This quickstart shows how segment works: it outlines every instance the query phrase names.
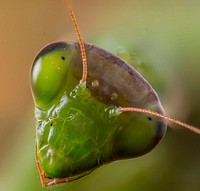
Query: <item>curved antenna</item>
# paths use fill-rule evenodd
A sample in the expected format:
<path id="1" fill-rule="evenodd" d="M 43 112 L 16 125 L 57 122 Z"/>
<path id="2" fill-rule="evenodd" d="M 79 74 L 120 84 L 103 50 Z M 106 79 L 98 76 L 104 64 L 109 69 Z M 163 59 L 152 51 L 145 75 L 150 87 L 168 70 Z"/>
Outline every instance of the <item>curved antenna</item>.
<path id="1" fill-rule="evenodd" d="M 139 108 L 129 107 L 120 107 L 119 110 L 121 112 L 135 112 L 147 114 L 153 116 L 164 119 L 173 123 L 181 126 L 195 133 L 200 134 L 200 129 L 191 125 L 189 125 L 180 121 L 169 117 L 156 112 L 151 111 L 146 109 Z"/>
<path id="2" fill-rule="evenodd" d="M 70 0 L 66 0 L 67 9 L 68 9 L 70 17 L 71 17 L 76 33 L 78 40 L 81 52 L 82 61 L 83 67 L 82 79 L 81 81 L 85 84 L 86 84 L 87 74 L 87 62 L 86 53 L 84 45 L 81 34 L 79 29 L 78 24 L 76 20 L 75 15 L 73 11 L 73 9 L 71 5 Z"/>

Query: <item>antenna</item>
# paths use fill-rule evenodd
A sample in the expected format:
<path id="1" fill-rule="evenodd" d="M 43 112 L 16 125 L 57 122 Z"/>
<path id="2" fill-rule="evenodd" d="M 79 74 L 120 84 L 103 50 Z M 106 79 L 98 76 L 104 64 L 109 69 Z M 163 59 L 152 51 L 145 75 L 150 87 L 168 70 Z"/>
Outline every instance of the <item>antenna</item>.
<path id="1" fill-rule="evenodd" d="M 121 112 L 136 112 L 148 114 L 152 116 L 153 116 L 164 119 L 173 123 L 181 126 L 195 133 L 200 134 L 200 129 L 196 127 L 189 125 L 180 121 L 169 117 L 156 112 L 155 112 L 145 109 L 130 107 L 120 107 L 119 110 Z"/>
<path id="2" fill-rule="evenodd" d="M 71 17 L 76 33 L 78 40 L 81 52 L 82 61 L 83 67 L 82 79 L 82 83 L 86 84 L 87 74 L 87 62 L 86 53 L 84 45 L 81 34 L 79 29 L 78 24 L 76 20 L 75 15 L 73 11 L 73 9 L 71 5 L 70 0 L 66 0 L 67 9 L 68 9 L 70 17 Z"/>

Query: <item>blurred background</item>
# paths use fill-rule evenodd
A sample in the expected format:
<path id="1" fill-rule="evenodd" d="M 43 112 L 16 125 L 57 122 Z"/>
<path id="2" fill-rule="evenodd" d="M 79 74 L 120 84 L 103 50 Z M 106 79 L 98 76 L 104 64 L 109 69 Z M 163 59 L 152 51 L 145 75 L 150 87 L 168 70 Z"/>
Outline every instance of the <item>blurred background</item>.
<path id="1" fill-rule="evenodd" d="M 200 127 L 200 19 L 200 1 L 194 0 L 175 0 L 171 1 L 149 0 L 125 0 L 121 1 L 107 0 L 85 1 L 71 0 L 84 40 L 102 47 L 113 52 L 134 65 L 151 84 L 158 93 L 168 116 L 170 116 Z M 57 40 L 76 41 L 76 37 L 72 23 L 66 10 L 64 0 L 36 0 L 32 1 L 22 0 L 18 1 L 12 0 L 0 1 L 0 123 L 0 191 L 38 191 L 47 190 L 41 186 L 34 158 L 35 154 L 34 143 L 35 136 L 34 107 L 30 90 L 29 81 L 30 67 L 35 56 L 40 49 L 47 44 Z M 168 130 L 165 138 L 160 145 L 147 155 L 130 160 L 118 161 L 102 167 L 85 177 L 69 184 L 55 186 L 48 189 L 54 191 L 68 190 L 79 191 L 98 191 L 102 190 L 107 191 L 158 190 L 167 191 L 198 191 L 200 187 L 200 136 L 173 125 Z"/>

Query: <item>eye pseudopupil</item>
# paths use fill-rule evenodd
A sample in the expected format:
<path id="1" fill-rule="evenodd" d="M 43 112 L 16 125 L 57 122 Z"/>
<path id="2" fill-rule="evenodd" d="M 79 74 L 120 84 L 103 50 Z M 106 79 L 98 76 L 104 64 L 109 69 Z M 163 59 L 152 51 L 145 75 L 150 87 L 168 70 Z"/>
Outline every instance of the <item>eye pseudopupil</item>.
<path id="1" fill-rule="evenodd" d="M 152 117 L 148 117 L 148 120 L 151 121 L 152 121 Z"/>
<path id="2" fill-rule="evenodd" d="M 63 55 L 61 58 L 64 62 L 65 58 Z"/>

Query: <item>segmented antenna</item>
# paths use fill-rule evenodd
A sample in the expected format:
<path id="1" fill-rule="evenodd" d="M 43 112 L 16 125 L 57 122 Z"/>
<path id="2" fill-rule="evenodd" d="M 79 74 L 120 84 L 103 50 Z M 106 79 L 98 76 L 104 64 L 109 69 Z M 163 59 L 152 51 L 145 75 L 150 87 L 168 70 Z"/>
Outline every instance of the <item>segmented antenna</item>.
<path id="1" fill-rule="evenodd" d="M 155 112 L 145 109 L 130 107 L 122 107 L 118 109 L 120 110 L 118 111 L 125 112 L 136 112 L 143 113 L 153 116 L 164 119 L 173 123 L 181 126 L 195 133 L 200 134 L 200 129 L 196 127 L 189 125 L 180 121 L 169 117 L 156 112 Z"/>
<path id="2" fill-rule="evenodd" d="M 76 33 L 78 40 L 81 52 L 82 61 L 83 67 L 82 80 L 80 80 L 84 83 L 86 83 L 87 75 L 87 62 L 86 53 L 84 45 L 81 34 L 79 29 L 78 24 L 76 20 L 75 15 L 73 11 L 73 9 L 71 5 L 70 0 L 66 0 L 67 9 L 68 9 L 70 17 L 71 17 Z"/>

